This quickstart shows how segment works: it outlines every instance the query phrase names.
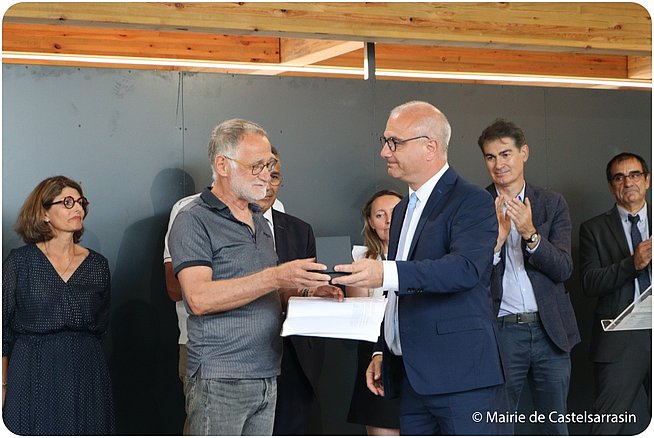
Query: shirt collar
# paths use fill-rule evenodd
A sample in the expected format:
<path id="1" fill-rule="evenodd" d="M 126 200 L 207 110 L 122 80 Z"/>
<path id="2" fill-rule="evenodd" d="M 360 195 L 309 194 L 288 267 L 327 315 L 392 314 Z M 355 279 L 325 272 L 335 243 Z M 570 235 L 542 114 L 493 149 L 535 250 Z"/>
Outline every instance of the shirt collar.
<path id="1" fill-rule="evenodd" d="M 415 191 L 409 188 L 409 195 L 415 192 L 418 199 L 423 205 L 427 201 L 437 183 L 449 168 L 449 163 L 446 162 L 442 168 L 433 176 L 428 180 L 420 187 Z"/>
<path id="2" fill-rule="evenodd" d="M 230 208 L 212 192 L 212 187 L 208 186 L 202 191 L 201 196 L 202 201 L 206 204 L 211 208 L 216 208 L 219 212 Z M 251 211 L 257 213 L 261 213 L 261 208 L 255 203 L 249 203 L 248 205 Z"/>
<path id="3" fill-rule="evenodd" d="M 523 185 L 521 191 L 517 194 L 515 198 L 519 199 L 522 202 L 524 202 L 526 186 L 526 181 L 523 180 Z M 498 196 L 500 196 L 500 193 L 496 185 L 494 185 L 497 195 Z"/>
<path id="4" fill-rule="evenodd" d="M 271 207 L 263 213 L 263 217 L 271 224 L 273 223 L 272 208 L 273 207 Z"/>
<path id="5" fill-rule="evenodd" d="M 637 212 L 636 212 L 634 216 L 637 214 L 640 218 L 640 221 L 646 221 L 648 218 L 647 214 L 648 212 L 648 207 L 647 202 L 645 202 L 642 208 Z M 628 217 L 630 214 L 627 210 L 620 206 L 616 204 L 621 221 L 626 222 L 628 222 Z"/>

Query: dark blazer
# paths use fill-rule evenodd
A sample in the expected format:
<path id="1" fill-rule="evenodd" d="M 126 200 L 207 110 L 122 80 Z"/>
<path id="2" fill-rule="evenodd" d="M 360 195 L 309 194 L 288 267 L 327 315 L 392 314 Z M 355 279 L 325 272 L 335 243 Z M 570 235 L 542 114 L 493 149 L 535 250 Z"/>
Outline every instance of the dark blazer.
<path id="1" fill-rule="evenodd" d="M 526 243 L 522 242 L 523 253 L 525 268 L 533 288 L 542 325 L 549 337 L 559 349 L 568 352 L 581 340 L 573 307 L 567 290 L 564 283 L 572 275 L 573 265 L 571 251 L 571 221 L 568 206 L 563 196 L 555 192 L 527 184 L 525 188 L 525 197 L 529 198 L 532 208 L 532 221 L 541 238 L 538 248 L 532 255 L 526 249 Z M 494 315 L 498 314 L 503 294 L 503 281 L 506 257 L 506 244 L 501 249 L 500 262 L 494 266 L 491 281 L 491 289 Z M 486 189 L 496 198 L 497 194 L 495 186 L 491 184 Z"/>
<path id="2" fill-rule="evenodd" d="M 399 279 L 398 304 L 399 327 L 402 350 L 402 361 L 390 353 L 382 338 L 379 343 L 384 349 L 382 375 L 386 397 L 397 397 L 402 363 L 413 389 L 421 395 L 433 395 L 464 391 L 497 385 L 504 382 L 489 290 L 490 273 L 498 226 L 492 199 L 488 193 L 461 178 L 453 169 L 449 168 L 436 185 L 422 212 L 410 248 L 407 261 L 396 261 Z M 408 201 L 408 196 L 395 207 L 390 228 L 389 259 L 395 259 L 401 228 Z"/>
<path id="3" fill-rule="evenodd" d="M 276 210 L 272 210 L 276 251 L 280 263 L 298 259 L 316 257 L 315 237 L 311 225 L 291 215 L 280 212 Z M 291 336 L 290 339 L 296 351 L 298 360 L 304 373 L 311 384 L 314 394 L 318 394 L 318 385 L 324 359 L 324 343 L 310 337 L 298 336 Z"/>
<path id="4" fill-rule="evenodd" d="M 642 342 L 643 348 L 651 348 L 651 330 L 606 332 L 602 329 L 601 319 L 615 319 L 634 299 L 634 281 L 638 274 L 633 263 L 633 258 L 620 219 L 616 205 L 612 209 L 583 223 L 580 228 L 580 261 L 582 286 L 585 295 L 598 298 L 594 317 L 590 350 L 590 360 L 597 362 L 613 362 L 619 359 L 628 343 Z M 651 209 L 648 213 L 651 236 Z"/>

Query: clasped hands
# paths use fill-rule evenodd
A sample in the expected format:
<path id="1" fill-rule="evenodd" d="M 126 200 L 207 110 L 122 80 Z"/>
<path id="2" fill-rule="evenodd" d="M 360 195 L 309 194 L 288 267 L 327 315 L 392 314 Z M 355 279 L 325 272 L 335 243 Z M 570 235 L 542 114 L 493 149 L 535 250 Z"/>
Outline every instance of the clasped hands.
<path id="1" fill-rule="evenodd" d="M 335 265 L 334 271 L 349 274 L 331 279 L 329 275 L 319 272 L 324 271 L 328 268 L 320 263 L 316 263 L 315 258 L 294 260 L 278 266 L 278 277 L 281 288 L 310 288 L 309 296 L 327 297 L 336 298 L 342 302 L 343 296 L 341 289 L 333 285 L 339 285 L 366 288 L 382 287 L 383 277 L 383 265 L 381 261 L 369 259 L 362 259 L 349 264 Z"/>
<path id="2" fill-rule="evenodd" d="M 642 241 L 636 248 L 633 255 L 634 265 L 637 271 L 645 270 L 650 263 L 652 258 L 652 241 L 651 237 L 646 240 Z"/>
<path id="3" fill-rule="evenodd" d="M 495 200 L 495 206 L 498 223 L 498 240 L 495 252 L 499 251 L 509 234 L 511 229 L 511 221 L 515 224 L 516 229 L 523 239 L 528 239 L 536 230 L 532 221 L 532 210 L 529 198 L 525 197 L 523 202 L 516 198 L 509 199 L 503 195 L 499 195 Z M 506 212 L 503 212 L 503 206 L 506 206 Z"/>
<path id="4" fill-rule="evenodd" d="M 292 295 L 296 295 L 298 291 L 305 288 L 309 289 L 308 296 L 328 298 L 334 298 L 339 301 L 343 301 L 344 297 L 343 291 L 338 287 L 329 284 L 331 278 L 328 274 L 320 273 L 328 268 L 323 264 L 317 263 L 315 258 L 308 258 L 306 259 L 299 259 L 284 263 L 276 267 L 277 281 L 285 296 Z"/>

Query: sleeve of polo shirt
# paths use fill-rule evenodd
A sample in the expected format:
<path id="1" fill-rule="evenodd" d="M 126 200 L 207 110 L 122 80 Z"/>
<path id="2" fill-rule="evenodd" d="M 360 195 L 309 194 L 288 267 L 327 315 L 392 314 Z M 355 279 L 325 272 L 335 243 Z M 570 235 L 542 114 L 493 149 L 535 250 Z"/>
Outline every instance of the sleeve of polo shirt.
<path id="1" fill-rule="evenodd" d="M 169 248 L 173 263 L 173 270 L 176 276 L 185 268 L 196 266 L 203 266 L 212 267 L 212 257 L 211 240 L 206 229 L 198 217 L 192 214 L 193 209 L 180 211 L 174 221 L 169 237 Z"/>
<path id="2" fill-rule="evenodd" d="M 172 258 L 170 254 L 169 243 L 168 243 L 171 230 L 175 219 L 181 208 L 178 200 L 171 209 L 168 226 L 164 239 L 163 263 L 172 262 Z"/>

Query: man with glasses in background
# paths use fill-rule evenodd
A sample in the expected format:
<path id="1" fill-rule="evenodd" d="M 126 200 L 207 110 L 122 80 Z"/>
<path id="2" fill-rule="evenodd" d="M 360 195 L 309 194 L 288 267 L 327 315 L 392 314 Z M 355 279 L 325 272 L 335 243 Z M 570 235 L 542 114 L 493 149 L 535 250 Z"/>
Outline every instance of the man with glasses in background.
<path id="1" fill-rule="evenodd" d="M 313 404 L 317 399 L 319 382 L 324 356 L 324 344 L 321 339 L 304 336 L 291 336 L 282 338 L 283 348 L 281 372 L 277 380 L 277 399 L 273 435 L 284 436 L 302 436 L 316 434 L 309 430 L 310 415 Z M 312 226 L 298 218 L 274 208 L 282 180 L 280 156 L 276 148 L 272 147 L 273 154 L 278 161 L 271 173 L 271 179 L 265 197 L 258 204 L 272 232 L 277 255 L 280 263 L 298 259 L 312 258 L 316 256 L 316 245 Z M 308 294 L 308 289 L 302 292 Z"/>
<path id="2" fill-rule="evenodd" d="M 648 400 L 648 407 L 651 411 L 651 361 L 652 347 L 651 330 L 603 331 L 601 319 L 614 319 L 631 303 L 651 285 L 651 264 L 652 252 L 651 229 L 651 209 L 646 200 L 650 182 L 650 174 L 644 158 L 632 153 L 619 153 L 607 163 L 606 172 L 609 189 L 617 201 L 610 210 L 583 223 L 580 228 L 580 259 L 582 284 L 585 295 L 597 298 L 589 356 L 594 363 L 596 394 L 592 412 L 599 414 L 618 415 L 630 411 L 641 387 L 645 390 Z M 621 435 L 623 423 L 612 421 L 608 420 L 591 424 L 591 434 L 596 435 Z"/>
<path id="3" fill-rule="evenodd" d="M 282 321 L 282 297 L 293 295 L 310 295 L 343 298 L 340 289 L 329 285 L 329 275 L 316 272 L 327 268 L 311 259 L 301 259 L 277 265 L 273 236 L 256 202 L 264 198 L 277 162 L 273 155 L 267 133 L 257 124 L 243 119 L 231 119 L 220 124 L 213 130 L 208 149 L 213 177 L 213 186 L 206 189 L 178 213 L 169 236 L 169 247 L 172 258 L 173 270 L 181 285 L 185 305 L 189 314 L 188 322 L 186 403 L 190 435 L 272 435 L 277 389 L 277 377 L 280 373 L 282 341 L 279 335 Z"/>

